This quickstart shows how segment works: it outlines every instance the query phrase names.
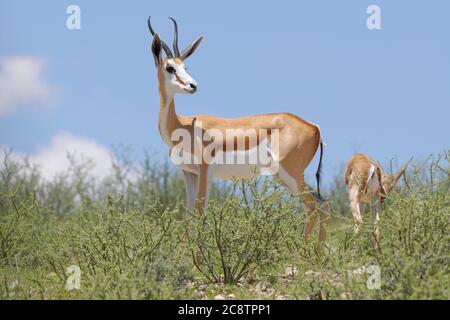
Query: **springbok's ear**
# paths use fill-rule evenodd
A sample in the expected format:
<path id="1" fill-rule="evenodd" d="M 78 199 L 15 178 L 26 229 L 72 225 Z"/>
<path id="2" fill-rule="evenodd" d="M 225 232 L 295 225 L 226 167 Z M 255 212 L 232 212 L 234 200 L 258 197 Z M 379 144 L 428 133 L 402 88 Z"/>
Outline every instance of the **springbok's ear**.
<path id="1" fill-rule="evenodd" d="M 400 170 L 395 174 L 394 175 L 394 183 L 397 183 L 400 178 L 402 177 L 405 172 L 406 168 L 403 168 Z"/>
<path id="2" fill-rule="evenodd" d="M 380 162 L 379 161 L 375 162 L 377 163 L 379 169 L 383 172 L 384 172 L 383 168 Z"/>
<path id="3" fill-rule="evenodd" d="M 388 194 L 387 190 L 384 188 L 383 184 L 380 185 L 381 194 L 385 196 L 389 195 Z"/>
<path id="4" fill-rule="evenodd" d="M 186 59 L 195 52 L 195 51 L 203 40 L 203 36 L 201 36 L 198 38 L 190 45 L 180 54 L 180 59 L 184 61 Z"/>
<path id="5" fill-rule="evenodd" d="M 152 42 L 151 49 L 155 63 L 156 67 L 157 66 L 161 63 L 162 63 L 162 48 L 160 39 L 158 34 L 156 32 L 154 36 Z"/>
<path id="6" fill-rule="evenodd" d="M 403 165 L 400 169 L 394 176 L 395 182 L 397 182 L 402 175 L 404 175 L 407 168 L 409 164 L 413 159 L 412 157 L 407 163 Z"/>

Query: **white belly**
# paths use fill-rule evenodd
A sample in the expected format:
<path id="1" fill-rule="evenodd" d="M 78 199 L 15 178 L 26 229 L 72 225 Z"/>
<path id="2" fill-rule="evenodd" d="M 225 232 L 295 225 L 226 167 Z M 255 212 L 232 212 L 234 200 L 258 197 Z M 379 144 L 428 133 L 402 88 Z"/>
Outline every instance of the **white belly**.
<path id="1" fill-rule="evenodd" d="M 235 178 L 236 179 L 246 179 L 261 175 L 260 174 L 260 168 L 258 165 L 240 164 L 230 165 L 224 164 L 222 165 L 214 165 L 214 171 L 213 176 L 222 179 L 226 180 Z"/>
<path id="2" fill-rule="evenodd" d="M 258 150 L 255 146 L 255 148 L 227 153 L 227 152 L 217 155 L 215 159 L 209 165 L 208 171 L 210 169 L 213 177 L 217 177 L 225 180 L 234 179 L 246 179 L 258 176 L 262 174 L 267 175 L 272 175 L 278 173 L 278 164 L 274 156 L 270 150 L 265 151 L 266 153 L 269 151 L 268 158 L 265 158 L 261 163 L 261 159 L 258 155 Z M 199 174 L 199 164 L 190 164 L 189 162 L 185 162 L 178 165 L 181 169 L 195 174 Z M 192 159 L 191 155 L 187 153 L 187 159 Z"/>
<path id="3" fill-rule="evenodd" d="M 213 176 L 224 180 L 237 179 L 247 179 L 255 177 L 261 175 L 261 165 L 237 164 L 233 165 L 223 164 L 215 164 L 211 165 L 209 169 L 213 171 Z M 198 165 L 180 164 L 179 168 L 185 171 L 193 173 L 199 175 L 199 169 Z"/>

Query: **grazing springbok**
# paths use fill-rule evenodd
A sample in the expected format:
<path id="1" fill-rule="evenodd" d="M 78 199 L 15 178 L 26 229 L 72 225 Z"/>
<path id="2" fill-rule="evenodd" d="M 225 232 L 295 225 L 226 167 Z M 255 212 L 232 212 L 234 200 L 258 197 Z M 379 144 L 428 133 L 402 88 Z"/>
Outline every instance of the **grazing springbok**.
<path id="1" fill-rule="evenodd" d="M 357 154 L 352 157 L 348 163 L 345 174 L 345 183 L 349 190 L 349 197 L 351 209 L 355 224 L 354 229 L 355 233 L 359 233 L 363 221 L 361 216 L 364 212 L 365 204 L 371 204 L 373 217 L 374 228 L 372 234 L 375 247 L 379 248 L 380 231 L 379 227 L 380 213 L 380 206 L 385 198 L 394 187 L 398 180 L 405 172 L 409 162 L 402 166 L 400 170 L 393 175 L 385 174 L 380 164 L 363 154 Z"/>
<path id="2" fill-rule="evenodd" d="M 158 123 L 160 133 L 164 142 L 169 148 L 171 157 L 179 153 L 179 142 L 193 136 L 195 138 L 189 142 L 189 149 L 184 149 L 183 160 L 187 152 L 189 161 L 176 162 L 183 172 L 186 192 L 186 209 L 192 212 L 196 207 L 202 212 L 207 206 L 212 178 L 231 179 L 249 178 L 267 173 L 262 163 L 219 162 L 207 161 L 205 154 L 197 154 L 195 149 L 207 150 L 214 141 L 219 148 L 210 153 L 214 158 L 220 154 L 227 159 L 229 155 L 242 155 L 247 159 L 261 150 L 277 164 L 277 169 L 270 174 L 280 179 L 290 192 L 301 195 L 303 205 L 308 216 L 304 237 L 307 241 L 320 214 L 320 223 L 319 240 L 325 240 L 325 224 L 328 219 L 328 213 L 320 209 L 321 200 L 320 191 L 320 173 L 322 162 L 323 145 L 319 127 L 289 113 L 279 113 L 255 115 L 238 118 L 225 118 L 209 115 L 186 116 L 177 114 L 175 110 L 174 96 L 178 93 L 194 94 L 197 90 L 197 83 L 186 71 L 184 61 L 193 54 L 203 40 L 203 36 L 199 37 L 181 53 L 178 48 L 178 27 L 176 21 L 172 18 L 174 25 L 173 54 L 169 47 L 152 28 L 149 16 L 148 27 L 153 37 L 151 48 L 157 71 L 157 77 L 160 100 L 160 107 Z M 304 171 L 312 160 L 320 145 L 321 150 L 318 168 L 316 173 L 317 187 L 317 195 L 305 184 Z M 214 140 L 205 136 L 214 132 Z M 199 131 L 202 138 L 197 139 Z M 219 135 L 222 140 L 217 144 Z M 235 134 L 229 135 L 230 129 Z M 166 57 L 161 56 L 164 50 Z"/>

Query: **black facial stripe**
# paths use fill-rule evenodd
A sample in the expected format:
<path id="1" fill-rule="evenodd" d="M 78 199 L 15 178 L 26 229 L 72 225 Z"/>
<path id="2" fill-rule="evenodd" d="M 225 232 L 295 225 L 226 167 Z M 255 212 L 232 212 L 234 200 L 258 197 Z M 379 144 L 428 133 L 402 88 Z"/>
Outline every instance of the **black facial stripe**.
<path id="1" fill-rule="evenodd" d="M 181 84 L 185 86 L 187 84 L 183 81 L 175 74 L 175 80 Z"/>

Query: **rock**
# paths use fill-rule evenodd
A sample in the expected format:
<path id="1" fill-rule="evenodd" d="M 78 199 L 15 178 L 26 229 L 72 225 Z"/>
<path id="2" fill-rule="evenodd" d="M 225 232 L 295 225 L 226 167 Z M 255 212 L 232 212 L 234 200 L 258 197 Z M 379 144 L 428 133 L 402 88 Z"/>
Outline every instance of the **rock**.
<path id="1" fill-rule="evenodd" d="M 257 283 L 255 287 L 255 291 L 259 293 L 263 293 L 266 292 L 267 288 L 267 286 L 266 285 L 261 283 Z"/>
<path id="2" fill-rule="evenodd" d="M 287 300 L 285 296 L 281 295 L 277 295 L 275 298 L 275 300 Z"/>
<path id="3" fill-rule="evenodd" d="M 272 288 L 268 288 L 266 291 L 266 293 L 269 295 L 271 295 L 276 291 Z"/>
<path id="4" fill-rule="evenodd" d="M 311 270 L 306 272 L 305 271 L 305 276 L 312 278 L 317 281 L 324 281 L 328 282 L 333 286 L 338 288 L 342 288 L 343 286 L 342 279 L 344 274 L 343 273 L 323 272 L 316 272 Z M 350 274 L 347 275 L 350 277 Z"/>
<path id="5" fill-rule="evenodd" d="M 367 267 L 365 266 L 363 266 L 354 270 L 351 270 L 347 271 L 347 274 L 350 278 L 352 275 L 356 275 L 356 276 L 364 274 L 367 272 Z"/>
<path id="6" fill-rule="evenodd" d="M 10 284 L 10 289 L 14 289 L 19 285 L 19 281 L 17 280 L 13 280 Z"/>
<path id="7" fill-rule="evenodd" d="M 201 291 L 199 291 L 196 293 L 196 297 L 197 299 L 201 299 L 204 300 L 202 299 L 205 295 L 205 292 Z"/>
<path id="8" fill-rule="evenodd" d="M 284 278 L 294 277 L 295 276 L 298 274 L 298 271 L 297 267 L 293 266 L 287 266 L 283 275 Z"/>
<path id="9" fill-rule="evenodd" d="M 217 295 L 214 297 L 214 300 L 225 300 L 225 297 L 221 294 Z"/>
<path id="10" fill-rule="evenodd" d="M 208 286 L 204 284 L 200 284 L 198 287 L 199 292 L 200 291 L 204 291 L 207 287 Z"/>
<path id="11" fill-rule="evenodd" d="M 233 294 L 229 294 L 227 297 L 230 299 L 235 299 L 235 295 Z"/>
<path id="12" fill-rule="evenodd" d="M 344 292 L 340 294 L 341 299 L 346 300 L 351 300 L 352 298 L 352 294 L 349 292 Z"/>

